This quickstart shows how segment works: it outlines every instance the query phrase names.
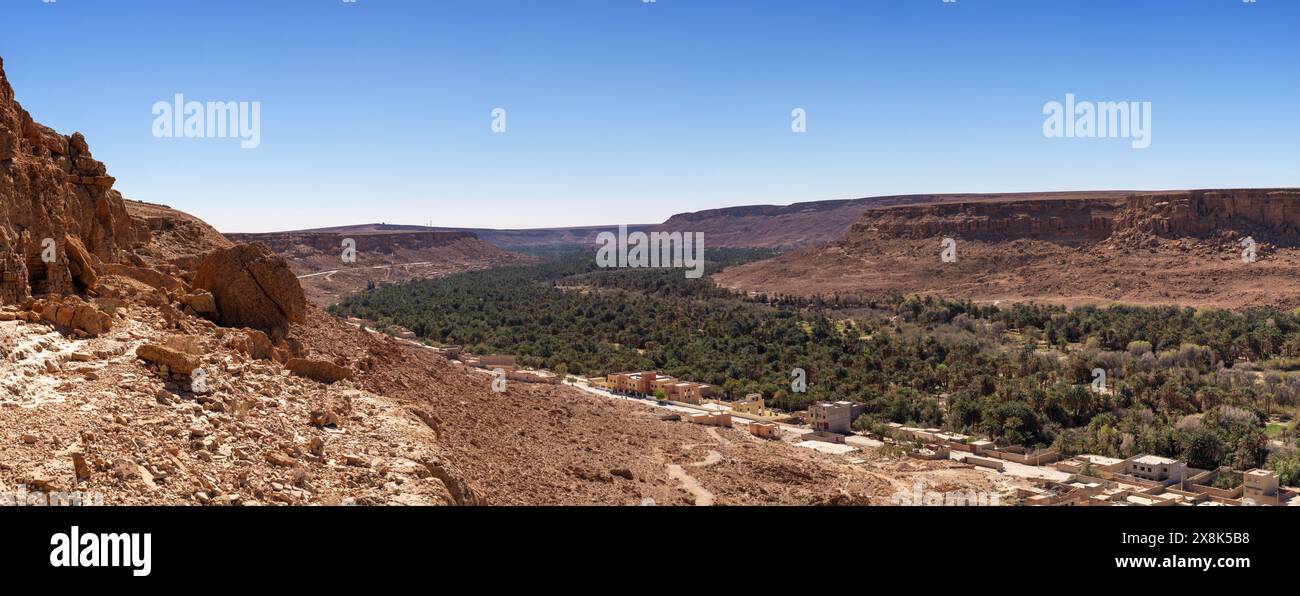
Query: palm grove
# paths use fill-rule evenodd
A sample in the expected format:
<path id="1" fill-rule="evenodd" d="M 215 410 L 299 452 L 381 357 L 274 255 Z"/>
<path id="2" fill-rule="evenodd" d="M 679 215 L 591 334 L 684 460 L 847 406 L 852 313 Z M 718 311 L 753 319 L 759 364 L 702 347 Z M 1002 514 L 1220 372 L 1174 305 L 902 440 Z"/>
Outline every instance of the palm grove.
<path id="1" fill-rule="evenodd" d="M 549 255 L 535 264 L 377 287 L 336 306 L 333 312 L 406 328 L 433 342 L 459 344 L 474 353 L 517 353 L 522 364 L 593 376 L 621 370 L 652 370 L 721 387 L 731 398 L 759 391 L 776 407 L 793 411 L 822 399 L 847 399 L 868 405 L 856 426 L 881 431 L 885 422 L 938 426 L 1023 446 L 1054 446 L 1066 454 L 1091 453 L 1123 458 L 1143 452 L 1184 459 L 1195 468 L 1272 466 L 1288 484 L 1300 483 L 1293 423 L 1269 423 L 1271 414 L 1289 420 L 1300 401 L 1300 320 L 1300 313 L 1265 310 L 1233 311 L 1178 308 L 1014 306 L 1003 308 L 935 298 L 822 296 L 811 298 L 745 296 L 717 288 L 707 279 L 688 280 L 678 270 L 602 270 L 587 251 Z M 769 254 L 764 251 L 714 249 L 707 271 Z M 807 392 L 792 393 L 789 376 L 796 367 L 807 371 Z M 1107 386 L 1099 392 L 1092 385 L 1095 368 L 1106 372 Z"/>

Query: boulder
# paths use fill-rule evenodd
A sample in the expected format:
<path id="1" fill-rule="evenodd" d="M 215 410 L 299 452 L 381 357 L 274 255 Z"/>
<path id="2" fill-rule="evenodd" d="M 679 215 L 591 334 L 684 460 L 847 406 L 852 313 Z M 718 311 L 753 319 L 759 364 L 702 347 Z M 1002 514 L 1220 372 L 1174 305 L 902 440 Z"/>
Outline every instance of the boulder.
<path id="1" fill-rule="evenodd" d="M 195 313 L 202 316 L 220 316 L 216 306 L 215 298 L 212 293 L 204 290 L 199 290 L 184 297 L 184 303 Z"/>
<path id="2" fill-rule="evenodd" d="M 194 279 L 193 288 L 210 292 L 214 296 L 219 324 L 229 327 L 250 327 L 281 336 L 287 334 L 288 323 L 300 323 L 305 320 L 306 300 L 300 284 L 284 259 L 273 253 L 265 244 L 255 243 L 214 250 L 205 256 Z"/>
<path id="3" fill-rule="evenodd" d="M 254 359 L 265 360 L 270 359 L 273 351 L 273 344 L 269 337 L 261 331 L 253 329 L 246 329 L 241 333 L 234 334 L 227 340 L 226 345 L 231 348 L 247 355 Z"/>
<path id="4" fill-rule="evenodd" d="M 302 358 L 293 358 L 288 360 L 287 368 L 295 374 L 328 384 L 351 378 L 352 373 L 350 369 L 325 360 Z"/>
<path id="5" fill-rule="evenodd" d="M 171 372 L 189 376 L 200 364 L 197 357 L 179 351 L 153 344 L 146 344 L 140 346 L 136 351 L 136 356 L 140 359 L 155 364 L 167 366 Z"/>
<path id="6" fill-rule="evenodd" d="M 93 337 L 105 333 L 111 329 L 112 317 L 95 306 L 76 296 L 67 296 L 57 300 L 52 299 L 35 301 L 32 305 L 32 311 L 39 314 L 40 320 L 54 325 L 62 330 L 72 332 L 80 331 Z"/>

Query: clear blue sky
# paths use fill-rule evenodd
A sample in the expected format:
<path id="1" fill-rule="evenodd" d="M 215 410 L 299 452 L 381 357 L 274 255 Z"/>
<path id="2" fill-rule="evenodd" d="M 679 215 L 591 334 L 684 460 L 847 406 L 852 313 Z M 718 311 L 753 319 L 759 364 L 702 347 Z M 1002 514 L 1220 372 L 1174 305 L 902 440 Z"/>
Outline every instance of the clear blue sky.
<path id="1" fill-rule="evenodd" d="M 792 202 L 903 193 L 1300 185 L 1300 2 L 1290 0 L 958 0 L 950 5 L 939 0 L 475 0 L 197 0 L 0 0 L 0 54 L 20 100 L 37 119 L 64 132 L 83 131 L 128 198 L 164 203 L 202 217 L 224 231 L 264 231 L 379 221 L 497 228 L 658 222 L 677 212 L 747 204 Z M 262 144 L 244 151 L 235 140 L 154 139 L 152 105 L 178 93 L 199 101 L 248 100 L 262 103 Z M 1093 101 L 1152 101 L 1152 147 L 1136 151 L 1123 139 L 1047 139 L 1042 132 L 1044 102 L 1063 101 L 1066 92 Z M 789 114 L 796 106 L 808 110 L 808 133 L 792 134 Z M 507 133 L 492 134 L 490 113 L 499 106 L 508 110 Z"/>

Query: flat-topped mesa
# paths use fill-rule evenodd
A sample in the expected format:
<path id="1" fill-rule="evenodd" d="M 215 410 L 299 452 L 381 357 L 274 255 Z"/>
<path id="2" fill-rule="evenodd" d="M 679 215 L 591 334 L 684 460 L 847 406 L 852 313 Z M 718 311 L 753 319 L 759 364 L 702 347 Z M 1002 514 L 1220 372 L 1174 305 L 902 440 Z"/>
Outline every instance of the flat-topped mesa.
<path id="1" fill-rule="evenodd" d="M 1084 244 L 1137 235 L 1171 238 L 1188 237 L 1208 237 L 1222 232 L 1255 233 L 1276 244 L 1293 244 L 1300 240 L 1300 189 L 1240 189 L 1236 190 L 1204 190 L 1134 194 L 1124 197 L 1107 196 L 1050 200 L 963 202 L 868 209 L 844 237 L 843 242 L 854 243 L 876 239 L 920 239 L 950 236 L 956 238 L 994 242 L 1027 239 L 1047 241 L 1067 245 Z"/>
<path id="2" fill-rule="evenodd" d="M 1099 198 L 1091 199 L 1027 200 L 1003 202 L 948 203 L 881 208 L 867 210 L 844 238 L 850 241 L 875 237 L 913 239 L 951 236 L 969 240 L 996 241 L 1029 238 L 1067 244 L 1102 241 L 1111 234 L 1114 216 L 1125 206 L 1122 199 Z"/>
<path id="3" fill-rule="evenodd" d="M 1293 244 L 1300 241 L 1300 189 L 1241 189 L 1237 190 L 1203 190 L 1135 195 L 1128 199 L 1126 208 L 1117 219 L 1117 227 L 1137 230 L 1164 237 L 1207 236 L 1223 230 L 1230 230 L 1261 233 L 1269 240 L 1281 244 Z"/>
<path id="4" fill-rule="evenodd" d="M 117 262 L 126 250 L 144 240 L 138 227 L 133 226 L 121 195 L 112 189 L 115 180 L 107 174 L 104 164 L 94 159 L 84 138 L 79 132 L 67 137 L 34 121 L 16 100 L 0 59 L 0 303 L 14 303 L 39 294 L 62 295 L 93 291 L 99 262 Z"/>
<path id="5" fill-rule="evenodd" d="M 278 254 L 295 254 L 301 246 L 318 252 L 331 254 L 340 252 L 344 239 L 355 240 L 355 249 L 360 253 L 375 253 L 390 254 L 399 249 L 414 250 L 447 246 L 462 240 L 477 240 L 475 233 L 464 231 L 413 231 L 407 232 L 364 233 L 310 232 L 293 232 L 250 234 L 225 234 L 227 238 L 236 243 L 263 242 Z"/>

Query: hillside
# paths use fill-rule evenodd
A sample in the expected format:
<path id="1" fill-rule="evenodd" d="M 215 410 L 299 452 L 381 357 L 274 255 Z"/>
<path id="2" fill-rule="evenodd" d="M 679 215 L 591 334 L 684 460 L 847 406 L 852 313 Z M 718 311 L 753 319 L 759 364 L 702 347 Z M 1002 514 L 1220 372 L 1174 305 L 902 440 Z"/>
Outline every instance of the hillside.
<path id="1" fill-rule="evenodd" d="M 529 257 L 501 249 L 478 238 L 474 233 L 462 231 L 408 231 L 355 229 L 331 232 L 295 232 L 260 234 L 228 234 L 227 238 L 238 243 L 262 242 L 287 260 L 313 305 L 328 306 L 373 284 L 391 283 L 419 278 L 435 278 L 457 273 L 527 262 Z M 345 262 L 343 258 L 345 240 L 352 240 L 356 258 Z"/>
<path id="2" fill-rule="evenodd" d="M 1073 305 L 1091 303 L 1175 304 L 1235 308 L 1258 306 L 1289 308 L 1300 306 L 1300 214 L 1300 192 L 1291 188 L 1182 191 L 1032 200 L 961 202 L 868 209 L 836 242 L 733 268 L 714 277 L 724 286 L 740 290 L 788 295 L 919 293 L 986 301 L 1036 301 Z M 957 262 L 945 263 L 940 257 L 942 239 L 951 238 L 957 242 Z M 1256 262 L 1243 263 L 1242 254 L 1247 236 L 1256 241 Z"/>

